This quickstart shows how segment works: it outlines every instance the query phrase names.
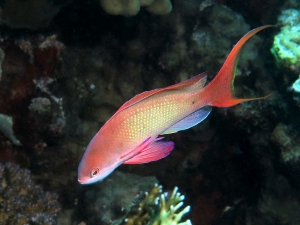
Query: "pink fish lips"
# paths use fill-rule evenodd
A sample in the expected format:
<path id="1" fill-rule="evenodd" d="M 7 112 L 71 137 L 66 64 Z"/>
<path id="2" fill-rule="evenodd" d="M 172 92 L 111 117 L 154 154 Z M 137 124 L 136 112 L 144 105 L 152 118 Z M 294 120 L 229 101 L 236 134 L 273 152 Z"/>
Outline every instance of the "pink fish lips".
<path id="1" fill-rule="evenodd" d="M 204 86 L 206 82 L 206 73 L 200 74 L 186 81 L 167 87 L 144 92 L 137 95 L 122 105 L 114 115 L 107 121 L 90 142 L 85 151 L 78 168 L 78 182 L 81 184 L 90 184 L 102 180 L 115 170 L 120 164 L 138 164 L 152 162 L 163 158 L 170 154 L 174 147 L 173 141 L 163 141 L 162 135 L 169 134 L 188 129 L 202 122 L 211 113 L 211 106 L 220 107 L 229 107 L 244 102 L 252 100 L 263 99 L 261 98 L 253 98 L 243 99 L 234 97 L 232 84 L 233 84 L 236 61 L 239 51 L 248 39 L 258 32 L 271 26 L 267 25 L 252 30 L 242 37 L 231 51 L 217 75 L 208 85 Z"/>

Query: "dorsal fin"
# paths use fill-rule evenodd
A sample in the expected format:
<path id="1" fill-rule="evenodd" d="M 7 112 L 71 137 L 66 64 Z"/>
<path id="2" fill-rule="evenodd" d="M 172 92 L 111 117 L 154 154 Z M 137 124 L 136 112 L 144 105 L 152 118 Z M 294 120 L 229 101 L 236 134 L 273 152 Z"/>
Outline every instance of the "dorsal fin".
<path id="1" fill-rule="evenodd" d="M 153 95 L 161 92 L 164 91 L 177 89 L 184 88 L 188 87 L 198 82 L 197 86 L 203 87 L 206 81 L 206 72 L 205 72 L 191 78 L 187 80 L 170 86 L 163 88 L 155 89 L 150 91 L 146 91 L 139 94 L 134 97 L 123 104 L 118 110 L 115 114 L 139 102 Z"/>

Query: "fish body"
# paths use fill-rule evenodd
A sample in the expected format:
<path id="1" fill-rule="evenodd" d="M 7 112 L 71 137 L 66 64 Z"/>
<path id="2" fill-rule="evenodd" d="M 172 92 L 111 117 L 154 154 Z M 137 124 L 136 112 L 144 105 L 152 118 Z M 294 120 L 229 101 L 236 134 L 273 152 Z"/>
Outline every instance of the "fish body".
<path id="1" fill-rule="evenodd" d="M 239 51 L 246 41 L 256 33 L 270 26 L 262 26 L 251 31 L 244 35 L 234 47 L 216 76 L 208 85 L 204 87 L 206 80 L 206 73 L 203 73 L 183 82 L 167 87 L 144 92 L 134 97 L 121 106 L 115 114 L 107 121 L 90 142 L 78 167 L 78 181 L 82 184 L 88 184 L 96 182 L 103 179 L 121 164 L 135 164 L 151 162 L 165 157 L 171 152 L 174 147 L 174 143 L 170 141 L 162 141 L 163 137 L 161 135 L 173 133 L 190 128 L 201 122 L 208 116 L 211 111 L 211 106 L 222 107 L 229 107 L 245 101 L 255 100 L 253 99 L 242 99 L 233 97 L 233 83 L 236 64 L 236 59 Z"/>

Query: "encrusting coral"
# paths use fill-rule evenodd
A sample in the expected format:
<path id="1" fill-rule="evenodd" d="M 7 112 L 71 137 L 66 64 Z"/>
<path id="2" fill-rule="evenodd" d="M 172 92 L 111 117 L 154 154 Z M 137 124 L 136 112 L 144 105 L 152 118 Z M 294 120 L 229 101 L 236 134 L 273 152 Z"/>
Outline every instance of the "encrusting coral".
<path id="1" fill-rule="evenodd" d="M 0 164 L 0 224 L 6 225 L 11 224 L 17 225 L 26 224 L 31 224 L 40 225 L 38 224 L 48 225 L 57 224 L 56 217 L 61 208 L 57 200 L 58 196 L 48 192 L 44 192 L 40 186 L 35 184 L 31 179 L 29 170 L 22 169 L 17 165 L 10 163 Z"/>
<path id="2" fill-rule="evenodd" d="M 191 221 L 187 220 L 184 222 L 180 222 L 183 216 L 190 211 L 190 206 L 186 206 L 184 209 L 180 210 L 183 205 L 183 201 L 185 197 L 178 192 L 178 188 L 176 186 L 174 189 L 171 196 L 167 199 L 168 193 L 166 192 L 162 193 L 162 186 L 155 183 L 155 186 L 151 189 L 149 193 L 145 192 L 143 196 L 141 196 L 141 201 L 137 204 L 131 208 L 130 212 L 126 215 L 126 219 L 120 224 L 127 225 L 137 225 L 141 224 L 156 225 L 191 225 Z"/>

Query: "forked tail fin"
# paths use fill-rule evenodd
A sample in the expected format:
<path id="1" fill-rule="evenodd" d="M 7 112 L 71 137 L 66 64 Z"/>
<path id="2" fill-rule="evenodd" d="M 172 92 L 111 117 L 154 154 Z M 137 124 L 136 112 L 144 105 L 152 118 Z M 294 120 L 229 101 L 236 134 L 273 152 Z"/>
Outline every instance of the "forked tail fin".
<path id="1" fill-rule="evenodd" d="M 260 99 L 262 98 L 253 98 L 243 99 L 234 97 L 233 88 L 234 76 L 235 78 L 236 61 L 238 54 L 240 50 L 246 42 L 249 39 L 258 32 L 264 29 L 273 26 L 271 25 L 265 25 L 252 30 L 243 36 L 233 48 L 224 63 L 220 70 L 214 79 L 203 89 L 204 93 L 203 93 L 208 99 L 208 105 L 219 107 L 229 107 L 247 101 Z M 266 97 L 261 97 L 264 98 Z"/>

